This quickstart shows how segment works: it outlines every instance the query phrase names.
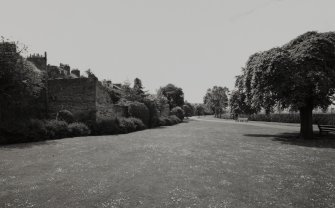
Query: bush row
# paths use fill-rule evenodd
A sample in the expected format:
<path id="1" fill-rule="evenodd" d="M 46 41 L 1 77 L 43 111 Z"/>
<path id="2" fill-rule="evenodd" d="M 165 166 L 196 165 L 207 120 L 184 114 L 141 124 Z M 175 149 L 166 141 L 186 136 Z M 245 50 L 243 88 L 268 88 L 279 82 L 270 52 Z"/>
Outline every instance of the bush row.
<path id="1" fill-rule="evenodd" d="M 94 123 L 90 122 L 86 124 L 78 122 L 68 124 L 65 120 L 51 120 L 45 121 L 34 119 L 13 124 L 1 125 L 0 132 L 0 144 L 37 141 L 52 139 L 59 139 L 67 137 L 75 137 L 91 135 L 104 135 L 123 134 L 146 129 L 147 127 L 140 119 L 132 117 L 128 118 L 117 118 L 105 120 L 101 120 Z M 173 115 L 171 116 L 158 118 L 157 126 L 171 126 L 180 123 L 181 121 L 177 116 Z"/>
<path id="2" fill-rule="evenodd" d="M 54 120 L 44 121 L 36 119 L 30 119 L 32 120 L 20 121 L 22 122 L 2 124 L 0 130 L 0 144 L 23 142 L 38 141 L 50 139 L 57 139 L 67 137 L 85 136 L 90 134 L 90 129 L 83 123 L 76 122 L 69 124 L 67 122 L 59 120 Z"/>
<path id="3" fill-rule="evenodd" d="M 278 122 L 289 123 L 300 123 L 300 115 L 298 114 L 272 114 L 268 115 L 262 114 L 254 114 L 256 115 L 251 115 L 249 116 L 249 120 L 256 121 Z M 313 123 L 316 124 L 335 125 L 335 114 L 313 114 Z"/>

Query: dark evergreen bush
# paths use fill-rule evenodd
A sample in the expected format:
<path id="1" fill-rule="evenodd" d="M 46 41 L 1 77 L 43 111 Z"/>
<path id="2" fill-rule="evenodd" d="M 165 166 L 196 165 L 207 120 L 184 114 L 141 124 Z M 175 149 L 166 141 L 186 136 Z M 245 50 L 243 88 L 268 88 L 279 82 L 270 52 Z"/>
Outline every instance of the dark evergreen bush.
<path id="1" fill-rule="evenodd" d="M 143 101 L 147 108 L 148 108 L 149 112 L 149 122 L 148 127 L 152 128 L 158 126 L 159 126 L 159 112 L 158 107 L 155 101 L 148 99 L 144 99 Z"/>
<path id="2" fill-rule="evenodd" d="M 44 122 L 40 120 L 36 119 L 31 119 L 29 120 L 24 120 L 19 122 L 13 123 L 2 123 L 0 126 L 0 144 L 6 144 L 24 142 L 38 141 L 47 139 L 47 131 Z"/>
<path id="3" fill-rule="evenodd" d="M 73 122 L 74 122 L 74 117 L 72 113 L 70 111 L 66 110 L 61 110 L 57 113 L 56 120 L 63 121 L 67 122 L 69 124 Z"/>
<path id="4" fill-rule="evenodd" d="M 84 123 L 76 122 L 74 123 L 72 123 L 68 125 L 70 135 L 73 136 L 86 136 L 90 134 L 90 130 Z"/>
<path id="5" fill-rule="evenodd" d="M 93 135 L 107 135 L 118 134 L 121 132 L 118 119 L 114 118 L 115 119 L 109 119 L 99 120 L 96 122 L 90 122 L 88 125 L 91 130 Z"/>
<path id="6" fill-rule="evenodd" d="M 184 112 L 182 108 L 177 106 L 178 107 L 174 107 L 171 111 L 170 114 L 173 115 L 177 116 L 180 120 L 183 120 L 184 118 Z"/>
<path id="7" fill-rule="evenodd" d="M 67 122 L 58 120 L 50 120 L 46 122 L 46 126 L 47 134 L 49 138 L 54 139 L 64 138 L 70 135 L 70 134 Z"/>
<path id="8" fill-rule="evenodd" d="M 134 122 L 131 118 L 118 118 L 119 126 L 122 133 L 128 133 L 136 131 L 136 126 Z"/>
<path id="9" fill-rule="evenodd" d="M 164 117 L 160 117 L 159 119 L 158 117 L 158 125 L 161 126 L 165 126 L 166 125 L 165 118 Z"/>
<path id="10" fill-rule="evenodd" d="M 150 117 L 149 109 L 147 107 L 144 103 L 136 102 L 131 102 L 128 106 L 128 110 L 129 116 L 141 119 L 145 125 L 149 125 Z"/>
<path id="11" fill-rule="evenodd" d="M 182 122 L 177 116 L 173 115 L 169 117 L 169 119 L 173 125 L 176 124 L 177 124 Z"/>
<path id="12" fill-rule="evenodd" d="M 164 118 L 165 126 L 170 126 L 174 124 L 172 122 L 171 119 L 168 118 L 170 117 L 164 117 L 163 120 Z"/>
<path id="13" fill-rule="evenodd" d="M 135 124 L 136 130 L 143 130 L 147 128 L 145 124 L 143 124 L 142 120 L 141 120 L 137 118 L 132 117 L 127 119 L 131 120 L 131 121 Z"/>

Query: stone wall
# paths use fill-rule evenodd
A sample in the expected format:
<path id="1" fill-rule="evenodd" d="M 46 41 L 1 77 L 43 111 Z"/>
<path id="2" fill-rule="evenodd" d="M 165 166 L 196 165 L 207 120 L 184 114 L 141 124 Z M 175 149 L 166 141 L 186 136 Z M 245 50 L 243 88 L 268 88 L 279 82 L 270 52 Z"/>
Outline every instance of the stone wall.
<path id="1" fill-rule="evenodd" d="M 99 83 L 97 83 L 96 88 L 96 119 L 98 120 L 111 118 L 115 117 L 115 114 L 113 108 L 113 104 L 111 99 L 107 91 L 103 89 L 103 86 Z"/>
<path id="2" fill-rule="evenodd" d="M 44 56 L 38 54 L 32 55 L 31 54 L 28 58 L 27 56 L 27 60 L 33 63 L 34 63 L 35 66 L 39 69 L 43 71 L 47 71 L 47 57 L 46 52 Z"/>
<path id="3" fill-rule="evenodd" d="M 65 109 L 70 111 L 77 117 L 90 117 L 95 116 L 96 108 L 96 84 L 97 80 L 93 79 L 85 78 L 80 78 L 76 79 L 58 79 L 48 80 L 48 100 L 47 104 L 48 108 L 48 115 L 50 118 L 54 118 L 59 110 Z M 95 119 L 94 117 L 89 119 Z"/>
<path id="4" fill-rule="evenodd" d="M 48 81 L 48 116 L 51 118 L 55 118 L 58 111 L 63 109 L 68 110 L 73 113 L 76 119 L 83 120 L 97 120 L 108 119 L 118 117 L 128 117 L 128 109 L 124 106 L 114 105 L 108 93 L 98 81 L 98 80 L 90 78 L 78 78 L 76 79 L 54 79 Z"/>

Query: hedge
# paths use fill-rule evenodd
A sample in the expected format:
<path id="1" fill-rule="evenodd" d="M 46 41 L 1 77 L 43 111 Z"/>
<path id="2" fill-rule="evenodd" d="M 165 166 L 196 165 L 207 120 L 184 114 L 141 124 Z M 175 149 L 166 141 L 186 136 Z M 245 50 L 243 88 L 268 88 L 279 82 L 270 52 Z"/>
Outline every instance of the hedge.
<path id="1" fill-rule="evenodd" d="M 300 123 L 300 115 L 296 113 L 294 114 L 272 114 L 268 115 L 262 114 L 249 115 L 249 120 L 254 121 L 261 121 L 274 122 L 293 123 Z M 335 114 L 313 114 L 313 123 L 315 124 L 319 123 L 320 124 L 331 125 L 335 125 Z"/>

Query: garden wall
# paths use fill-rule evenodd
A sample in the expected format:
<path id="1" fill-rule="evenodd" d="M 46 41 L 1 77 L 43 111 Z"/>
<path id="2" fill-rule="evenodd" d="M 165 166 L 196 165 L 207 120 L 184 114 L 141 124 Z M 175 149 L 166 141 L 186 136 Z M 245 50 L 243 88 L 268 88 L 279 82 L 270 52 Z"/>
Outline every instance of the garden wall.
<path id="1" fill-rule="evenodd" d="M 77 78 L 75 79 L 54 79 L 48 81 L 48 116 L 51 118 L 55 118 L 58 111 L 64 109 L 68 110 L 74 114 L 75 118 L 82 120 L 99 120 L 117 117 L 127 117 L 127 108 L 123 106 L 114 105 L 108 93 L 103 88 L 100 83 L 96 79 L 88 78 Z"/>
<path id="2" fill-rule="evenodd" d="M 95 115 L 91 114 L 96 111 L 96 103 L 95 99 L 96 93 L 96 80 L 92 79 L 84 78 L 80 78 L 76 79 L 58 79 L 48 80 L 48 101 L 47 105 L 48 111 L 48 117 L 54 118 L 59 110 L 65 109 L 71 111 L 75 115 L 87 114 L 91 113 L 90 116 Z"/>

